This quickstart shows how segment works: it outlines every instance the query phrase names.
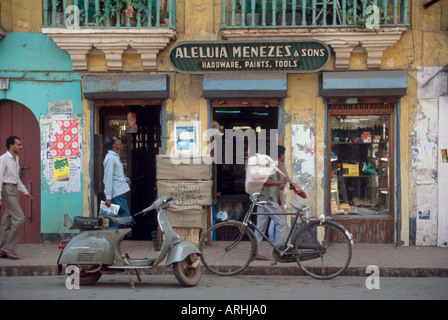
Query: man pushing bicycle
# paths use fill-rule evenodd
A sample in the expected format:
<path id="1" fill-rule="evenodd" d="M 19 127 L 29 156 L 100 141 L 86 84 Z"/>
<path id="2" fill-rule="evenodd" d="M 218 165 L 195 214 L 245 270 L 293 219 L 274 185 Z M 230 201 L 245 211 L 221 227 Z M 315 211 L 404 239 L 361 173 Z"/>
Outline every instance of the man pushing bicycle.
<path id="1" fill-rule="evenodd" d="M 285 160 L 285 154 L 286 148 L 283 146 L 278 146 L 278 170 L 268 178 L 263 187 L 259 200 L 266 201 L 268 203 L 264 206 L 258 206 L 257 211 L 257 228 L 265 232 L 270 217 L 274 223 L 276 228 L 275 230 L 274 243 L 277 247 L 284 243 L 284 238 L 287 228 L 286 220 L 284 215 L 275 215 L 275 213 L 283 213 L 284 211 L 282 206 L 281 191 L 286 183 L 289 181 L 284 164 Z M 262 236 L 258 231 L 255 234 L 259 249 L 263 238 Z M 257 260 L 269 260 L 269 259 L 259 254 L 254 258 Z M 280 170 L 283 174 L 279 173 Z"/>

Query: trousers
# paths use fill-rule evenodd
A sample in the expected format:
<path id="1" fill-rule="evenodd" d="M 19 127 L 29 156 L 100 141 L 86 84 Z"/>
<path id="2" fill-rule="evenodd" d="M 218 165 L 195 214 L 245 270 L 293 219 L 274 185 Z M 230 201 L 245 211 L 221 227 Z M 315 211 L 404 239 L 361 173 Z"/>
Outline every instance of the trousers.
<path id="1" fill-rule="evenodd" d="M 277 246 L 283 244 L 285 235 L 287 230 L 286 220 L 284 215 L 257 215 L 257 228 L 265 233 L 269 219 L 269 216 L 274 223 L 276 228 L 275 231 L 274 244 Z M 259 206 L 257 209 L 257 213 L 267 213 L 271 214 L 276 213 L 283 213 L 283 211 L 278 203 L 272 201 L 268 201 L 266 208 Z M 263 240 L 263 236 L 256 230 L 255 235 L 258 244 L 258 248 L 260 248 L 261 241 Z"/>
<path id="2" fill-rule="evenodd" d="M 5 208 L 5 212 L 2 219 L 0 229 L 0 249 L 14 250 L 20 238 L 21 232 L 23 228 L 25 220 L 24 214 L 20 206 L 19 199 L 19 192 L 17 186 L 11 185 L 3 184 L 2 189 L 2 201 Z"/>
<path id="3" fill-rule="evenodd" d="M 119 213 L 118 211 L 118 216 L 130 216 L 130 213 L 126 197 L 125 198 L 125 194 L 122 194 L 112 199 L 111 202 L 112 203 L 120 206 Z M 116 227 L 116 224 L 110 221 L 109 222 L 109 228 Z"/>

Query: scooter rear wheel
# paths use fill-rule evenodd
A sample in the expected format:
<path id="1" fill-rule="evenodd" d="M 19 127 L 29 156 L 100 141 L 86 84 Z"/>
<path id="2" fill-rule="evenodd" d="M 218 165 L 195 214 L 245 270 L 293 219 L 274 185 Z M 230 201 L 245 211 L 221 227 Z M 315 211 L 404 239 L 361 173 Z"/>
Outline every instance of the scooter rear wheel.
<path id="1" fill-rule="evenodd" d="M 196 285 L 200 281 L 201 275 L 201 270 L 198 264 L 196 263 L 197 266 L 195 268 L 193 265 L 198 259 L 197 254 L 192 254 L 188 256 L 183 260 L 178 262 L 173 263 L 173 271 L 176 278 L 182 286 L 187 287 L 192 287 Z"/>
<path id="2" fill-rule="evenodd" d="M 102 275 L 103 274 L 98 271 L 94 272 L 86 272 L 86 271 L 96 268 L 96 266 L 93 268 L 92 267 L 88 268 L 83 267 L 83 265 L 79 265 L 77 266 L 80 270 L 79 277 L 80 282 L 79 280 L 80 285 L 92 285 L 96 283 L 101 277 Z"/>
<path id="3" fill-rule="evenodd" d="M 100 272 L 90 273 L 81 272 L 80 277 L 80 285 L 92 285 L 96 283 L 101 277 L 102 275 Z"/>

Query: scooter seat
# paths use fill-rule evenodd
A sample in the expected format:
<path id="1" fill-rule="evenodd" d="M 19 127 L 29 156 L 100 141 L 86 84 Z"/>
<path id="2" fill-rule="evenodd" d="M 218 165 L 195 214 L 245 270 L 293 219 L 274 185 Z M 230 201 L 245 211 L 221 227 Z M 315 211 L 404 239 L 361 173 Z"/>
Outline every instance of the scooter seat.
<path id="1" fill-rule="evenodd" d="M 87 229 L 85 228 L 92 228 L 101 227 L 102 225 L 102 219 L 98 218 L 94 218 L 81 216 L 75 216 L 73 220 L 74 224 L 75 227 Z"/>

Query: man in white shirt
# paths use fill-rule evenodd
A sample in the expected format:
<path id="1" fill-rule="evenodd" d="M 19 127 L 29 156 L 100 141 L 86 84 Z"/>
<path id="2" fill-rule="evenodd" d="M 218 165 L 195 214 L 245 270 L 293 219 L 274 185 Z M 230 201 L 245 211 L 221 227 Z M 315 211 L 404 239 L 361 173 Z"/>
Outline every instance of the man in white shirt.
<path id="1" fill-rule="evenodd" d="M 23 212 L 19 202 L 19 191 L 23 193 L 29 200 L 33 198 L 21 181 L 19 174 L 20 167 L 18 154 L 23 148 L 21 139 L 15 136 L 10 136 L 6 141 L 7 152 L 0 157 L 0 208 L 5 205 L 5 212 L 2 219 L 0 230 L 0 257 L 7 257 L 11 259 L 16 259 L 21 258 L 14 251 L 19 239 L 25 220 Z"/>
<path id="2" fill-rule="evenodd" d="M 283 172 L 284 176 L 279 174 L 278 172 L 269 177 L 264 186 L 259 199 L 269 202 L 264 207 L 260 206 L 257 209 L 257 228 L 263 231 L 268 227 L 269 216 L 276 226 L 274 243 L 277 247 L 283 244 L 283 243 L 287 228 L 285 217 L 282 213 L 284 212 L 282 204 L 283 200 L 280 191 L 289 180 L 284 166 L 285 156 L 285 146 L 278 146 L 278 161 L 279 169 Z M 260 248 L 263 237 L 258 231 L 255 234 L 259 248 Z M 266 257 L 259 254 L 254 258 L 257 260 L 270 260 Z M 280 215 L 272 215 L 275 213 L 280 213 Z"/>
<path id="3" fill-rule="evenodd" d="M 118 213 L 119 216 L 130 216 L 130 213 L 125 195 L 130 189 L 130 181 L 124 174 L 123 164 L 121 163 L 119 154 L 121 149 L 121 140 L 111 133 L 105 139 L 104 143 L 106 148 L 108 151 L 103 163 L 104 167 L 104 176 L 103 180 L 104 184 L 104 191 L 106 198 L 105 205 L 110 207 L 111 203 L 119 205 L 120 209 Z M 109 227 L 112 227 L 116 225 L 109 221 Z"/>

